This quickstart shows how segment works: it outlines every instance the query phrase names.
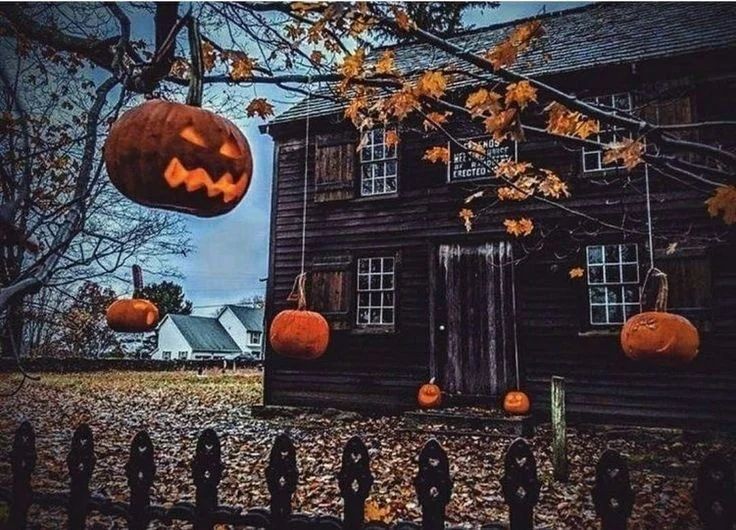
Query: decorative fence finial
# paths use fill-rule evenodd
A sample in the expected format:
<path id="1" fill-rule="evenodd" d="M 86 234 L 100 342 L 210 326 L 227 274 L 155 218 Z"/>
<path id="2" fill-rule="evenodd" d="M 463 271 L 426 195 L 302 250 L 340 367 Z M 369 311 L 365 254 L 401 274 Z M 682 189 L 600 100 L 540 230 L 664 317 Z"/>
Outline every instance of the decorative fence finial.
<path id="1" fill-rule="evenodd" d="M 220 441 L 215 431 L 211 429 L 206 429 L 201 434 L 198 440 L 192 467 L 192 474 L 196 490 L 195 520 L 194 525 L 195 530 L 209 530 L 214 526 L 213 513 L 218 507 L 218 488 L 222 475 L 223 466 L 221 456 Z"/>
<path id="2" fill-rule="evenodd" d="M 736 492 L 734 480 L 734 468 L 731 462 L 720 452 L 715 452 L 708 455 L 702 463 L 699 469 L 695 490 L 694 503 L 701 521 L 707 530 L 732 530 L 736 521 Z"/>
<path id="3" fill-rule="evenodd" d="M 12 479 L 12 488 L 11 493 L 13 501 L 10 507 L 8 518 L 8 524 L 11 529 L 26 527 L 27 514 L 32 502 L 32 495 L 31 479 L 36 463 L 35 434 L 30 423 L 26 421 L 22 423 L 16 431 L 10 455 Z"/>
<path id="4" fill-rule="evenodd" d="M 68 508 L 68 518 L 69 530 L 83 530 L 85 527 L 90 495 L 89 485 L 96 461 L 92 431 L 87 424 L 80 424 L 74 432 L 70 451 L 67 458 L 67 463 L 70 476 L 70 500 Z"/>
<path id="5" fill-rule="evenodd" d="M 266 479 L 271 499 L 271 518 L 272 528 L 279 529 L 285 526 L 291 514 L 291 505 L 292 497 L 296 490 L 299 474 L 296 461 L 296 450 L 290 438 L 283 432 L 277 436 L 269 457 L 269 463 L 266 469 Z"/>
<path id="6" fill-rule="evenodd" d="M 130 530 L 145 530 L 148 526 L 150 517 L 147 512 L 150 505 L 150 491 L 154 481 L 155 473 L 154 449 L 151 439 L 146 431 L 140 431 L 134 437 L 131 444 L 129 458 L 125 466 L 125 472 L 130 490 L 130 500 L 128 521 Z"/>
<path id="7" fill-rule="evenodd" d="M 437 440 L 432 439 L 426 443 L 419 455 L 419 469 L 414 481 L 415 487 L 419 502 L 422 508 L 422 530 L 439 530 L 445 527 L 445 509 L 450 500 L 453 487 L 453 482 L 450 476 L 449 467 L 449 461 L 446 453 Z"/>
<path id="8" fill-rule="evenodd" d="M 363 525 L 365 514 L 365 503 L 373 483 L 374 479 L 370 469 L 370 461 L 368 451 L 364 443 L 360 437 L 354 436 L 346 444 L 342 454 L 341 468 L 338 474 L 338 482 L 340 494 L 344 501 L 343 528 L 360 529 Z"/>
<path id="9" fill-rule="evenodd" d="M 618 452 L 611 450 L 606 450 L 601 456 L 596 466 L 595 484 L 592 491 L 592 497 L 596 512 L 601 520 L 601 530 L 625 530 L 634 505 L 634 496 L 631 486 L 627 461 Z"/>
<path id="10" fill-rule="evenodd" d="M 501 479 L 502 490 L 506 504 L 509 506 L 509 522 L 511 530 L 533 530 L 533 510 L 539 499 L 540 484 L 537 477 L 536 461 L 527 441 L 521 437 L 512 442 L 507 451 L 504 463 L 504 474 Z"/>

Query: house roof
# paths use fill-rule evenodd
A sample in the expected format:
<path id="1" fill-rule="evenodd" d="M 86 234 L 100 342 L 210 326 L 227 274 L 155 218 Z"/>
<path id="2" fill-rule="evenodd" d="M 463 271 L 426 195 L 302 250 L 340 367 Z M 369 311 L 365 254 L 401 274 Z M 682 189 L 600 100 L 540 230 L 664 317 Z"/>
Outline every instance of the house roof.
<path id="1" fill-rule="evenodd" d="M 579 8 L 540 15 L 546 33 L 532 49 L 520 55 L 514 70 L 527 75 L 537 76 L 578 71 L 592 68 L 736 47 L 736 3 L 722 2 L 617 2 L 593 4 Z M 426 43 L 407 43 L 393 48 L 396 54 L 395 63 L 400 72 L 408 72 L 417 68 L 427 69 L 453 64 L 469 70 L 468 65 Z M 500 41 L 521 19 L 470 31 L 448 40 L 474 52 L 484 52 Z M 317 116 L 331 114 L 341 111 L 345 105 L 314 97 L 310 103 L 310 116 Z M 306 117 L 307 106 L 304 99 L 270 122 L 274 124 L 298 120 Z M 383 48 L 377 48 L 367 59 L 372 60 Z M 317 93 L 329 93 L 327 87 L 323 87 Z M 455 83 L 456 88 L 471 82 Z"/>
<path id="2" fill-rule="evenodd" d="M 167 315 L 181 332 L 194 351 L 219 352 L 238 352 L 241 350 L 216 318 L 198 316 L 169 314 Z"/>
<path id="3" fill-rule="evenodd" d="M 241 322 L 247 330 L 259 331 L 263 331 L 264 315 L 264 308 L 258 308 L 235 305 L 227 305 L 222 309 L 224 310 L 229 308 Z"/>

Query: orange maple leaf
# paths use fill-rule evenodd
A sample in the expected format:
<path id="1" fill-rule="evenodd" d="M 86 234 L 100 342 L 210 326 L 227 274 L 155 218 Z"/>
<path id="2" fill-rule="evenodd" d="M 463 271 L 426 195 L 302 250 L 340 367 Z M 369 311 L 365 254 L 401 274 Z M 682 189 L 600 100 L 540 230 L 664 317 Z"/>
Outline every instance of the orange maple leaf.
<path id="1" fill-rule="evenodd" d="M 613 164 L 620 160 L 622 165 L 626 168 L 630 170 L 634 168 L 638 165 L 643 162 L 643 155 L 646 149 L 645 145 L 640 140 L 626 139 L 621 142 L 610 145 L 608 150 L 604 151 L 603 164 Z"/>
<path id="2" fill-rule="evenodd" d="M 238 51 L 228 52 L 227 56 L 231 63 L 230 77 L 234 80 L 242 80 L 251 77 L 256 61 L 252 59 L 245 53 Z"/>
<path id="3" fill-rule="evenodd" d="M 448 165 L 450 158 L 450 152 L 448 147 L 436 146 L 426 150 L 423 159 L 435 163 L 441 162 Z"/>
<path id="4" fill-rule="evenodd" d="M 437 112 L 430 112 L 426 114 L 426 118 L 423 123 L 424 129 L 426 130 L 435 129 L 439 125 L 446 123 L 448 118 L 452 113 L 448 111 L 443 113 Z"/>
<path id="5" fill-rule="evenodd" d="M 534 229 L 534 225 L 531 219 L 527 218 L 521 218 L 517 220 L 505 219 L 504 224 L 508 233 L 517 237 L 525 237 L 530 235 Z"/>
<path id="6" fill-rule="evenodd" d="M 353 54 L 346 56 L 339 68 L 340 72 L 347 79 L 358 77 L 362 71 L 365 58 L 365 50 L 361 47 L 356 50 Z"/>
<path id="7" fill-rule="evenodd" d="M 518 111 L 514 108 L 509 108 L 492 114 L 483 121 L 487 132 L 492 135 L 493 139 L 500 142 L 508 137 L 513 138 L 517 137 L 516 129 L 517 125 Z"/>
<path id="8" fill-rule="evenodd" d="M 501 106 L 500 101 L 502 96 L 496 92 L 482 88 L 472 93 L 467 97 L 465 105 L 470 111 L 473 116 L 481 116 L 489 112 L 493 113 L 501 111 Z"/>
<path id="9" fill-rule="evenodd" d="M 416 89 L 419 96 L 426 95 L 438 98 L 442 96 L 445 93 L 447 85 L 447 81 L 443 73 L 439 71 L 430 71 L 425 72 L 417 82 Z"/>
<path id="10" fill-rule="evenodd" d="M 505 101 L 507 105 L 514 103 L 519 107 L 523 109 L 531 102 L 537 102 L 537 91 L 535 87 L 533 87 L 529 81 L 520 81 L 520 82 L 507 85 Z"/>
<path id="11" fill-rule="evenodd" d="M 273 105 L 268 102 L 265 98 L 254 98 L 247 106 L 246 110 L 248 117 L 258 116 L 263 119 L 265 119 L 269 116 L 274 116 Z"/>
<path id="12" fill-rule="evenodd" d="M 385 136 L 384 142 L 387 147 L 395 147 L 399 142 L 399 137 L 397 131 L 393 129 L 386 131 Z"/>
<path id="13" fill-rule="evenodd" d="M 390 96 L 386 102 L 386 110 L 400 120 L 404 119 L 407 115 L 418 107 L 418 101 L 415 95 L 408 89 L 405 89 L 394 93 Z"/>
<path id="14" fill-rule="evenodd" d="M 390 74 L 395 72 L 395 52 L 391 50 L 388 50 L 383 52 L 376 63 L 375 68 L 376 73 L 381 74 Z"/>
<path id="15" fill-rule="evenodd" d="M 724 185 L 717 188 L 713 196 L 705 201 L 709 215 L 715 217 L 721 214 L 725 223 L 729 225 L 736 223 L 736 186 L 732 185 Z"/>
<path id="16" fill-rule="evenodd" d="M 575 268 L 571 268 L 568 272 L 569 276 L 571 279 L 582 278 L 584 275 L 584 269 L 580 267 L 573 267 Z"/>
<path id="17" fill-rule="evenodd" d="M 214 47 L 210 42 L 204 41 L 201 46 L 203 68 L 207 72 L 211 71 L 214 68 L 217 57 L 217 51 Z"/>
<path id="18" fill-rule="evenodd" d="M 414 26 L 413 22 L 405 11 L 395 6 L 392 6 L 391 9 L 394 15 L 396 23 L 401 30 L 406 31 L 410 31 Z"/>
<path id="19" fill-rule="evenodd" d="M 468 208 L 464 208 L 459 211 L 458 216 L 463 222 L 466 232 L 470 232 L 472 229 L 472 221 L 475 216 L 473 211 Z"/>

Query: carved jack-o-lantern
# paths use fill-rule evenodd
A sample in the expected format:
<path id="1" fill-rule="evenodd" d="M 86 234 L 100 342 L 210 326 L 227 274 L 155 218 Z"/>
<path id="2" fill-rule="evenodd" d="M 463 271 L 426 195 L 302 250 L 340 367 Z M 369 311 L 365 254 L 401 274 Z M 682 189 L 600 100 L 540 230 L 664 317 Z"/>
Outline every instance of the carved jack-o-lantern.
<path id="1" fill-rule="evenodd" d="M 513 415 L 527 415 L 530 409 L 530 401 L 528 396 L 524 392 L 517 390 L 509 391 L 505 396 L 503 405 L 506 412 Z"/>
<path id="2" fill-rule="evenodd" d="M 125 196 L 140 204 L 208 217 L 219 215 L 232 210 L 244 196 L 250 183 L 252 172 L 251 152 L 246 138 L 232 122 L 209 111 L 196 107 L 160 100 L 151 100 L 124 113 L 112 126 L 105 145 L 105 163 L 111 181 Z"/>
<path id="3" fill-rule="evenodd" d="M 144 332 L 154 329 L 159 319 L 159 311 L 155 304 L 145 299 L 127 299 L 117 300 L 110 305 L 106 312 L 106 318 L 108 326 L 113 330 L 117 332 Z"/>
<path id="4" fill-rule="evenodd" d="M 429 382 L 421 386 L 418 392 L 417 400 L 421 408 L 434 408 L 440 406 L 442 399 L 441 388 L 435 384 L 435 378 L 432 378 Z"/>

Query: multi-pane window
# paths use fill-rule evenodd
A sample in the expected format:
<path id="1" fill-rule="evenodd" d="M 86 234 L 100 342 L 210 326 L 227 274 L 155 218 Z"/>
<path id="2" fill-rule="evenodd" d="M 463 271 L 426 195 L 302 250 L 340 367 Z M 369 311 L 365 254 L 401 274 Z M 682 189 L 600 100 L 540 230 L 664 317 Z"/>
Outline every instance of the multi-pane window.
<path id="1" fill-rule="evenodd" d="M 247 331 L 247 335 L 248 345 L 253 346 L 257 346 L 261 345 L 262 336 L 262 332 L 258 331 Z"/>
<path id="2" fill-rule="evenodd" d="M 163 351 L 162 354 L 162 360 L 167 360 L 165 361 L 171 360 L 171 351 Z"/>
<path id="3" fill-rule="evenodd" d="M 394 324 L 395 306 L 395 257 L 374 257 L 372 258 L 362 258 L 358 260 L 357 289 L 357 324 L 365 326 L 384 325 L 390 326 Z"/>
<path id="4" fill-rule="evenodd" d="M 397 154 L 395 144 L 387 145 L 387 135 L 391 130 L 395 133 L 394 129 L 377 128 L 365 133 L 360 154 L 360 188 L 362 196 L 369 196 L 393 193 L 397 192 Z"/>
<path id="5" fill-rule="evenodd" d="M 624 112 L 632 112 L 632 99 L 630 93 L 619 93 L 586 99 L 587 102 L 605 109 L 606 110 L 618 110 Z M 583 170 L 587 172 L 602 170 L 615 167 L 615 165 L 603 163 L 604 149 L 600 149 L 583 147 Z M 589 139 L 597 142 L 605 146 L 620 142 L 627 138 L 630 138 L 630 134 L 624 129 L 614 126 L 607 126 L 596 135 L 591 136 Z"/>
<path id="6" fill-rule="evenodd" d="M 178 354 L 178 359 L 181 360 L 186 360 L 187 358 L 187 351 L 179 351 Z"/>
<path id="7" fill-rule="evenodd" d="M 633 244 L 589 245 L 586 252 L 588 291 L 590 314 L 590 324 L 595 325 L 602 325 L 621 324 L 629 317 L 639 311 L 639 269 L 637 245 Z"/>

